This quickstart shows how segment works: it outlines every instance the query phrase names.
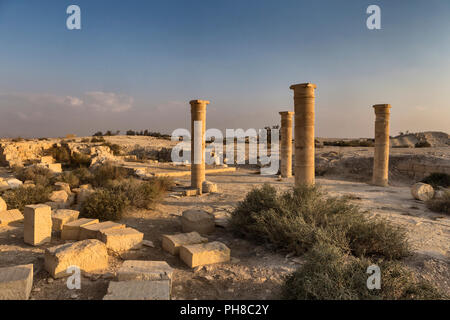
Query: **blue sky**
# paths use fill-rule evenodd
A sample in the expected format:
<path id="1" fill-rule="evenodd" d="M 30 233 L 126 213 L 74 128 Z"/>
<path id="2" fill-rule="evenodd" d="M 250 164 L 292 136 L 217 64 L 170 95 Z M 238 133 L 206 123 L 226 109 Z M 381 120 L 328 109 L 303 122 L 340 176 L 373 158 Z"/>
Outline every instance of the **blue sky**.
<path id="1" fill-rule="evenodd" d="M 445 0 L 338 1 L 262 0 L 131 0 L 127 1 L 85 0 L 62 1 L 0 0 L 0 136 L 62 136 L 68 133 L 84 135 L 100 130 L 150 129 L 169 133 L 176 128 L 189 128 L 189 99 L 208 99 L 207 126 L 217 128 L 256 128 L 279 123 L 279 111 L 293 110 L 291 84 L 309 82 L 317 83 L 316 102 L 316 135 L 323 137 L 372 137 L 374 116 L 371 106 L 378 103 L 392 103 L 391 132 L 435 130 L 450 132 L 450 2 Z M 80 5 L 82 29 L 69 31 L 66 27 L 66 8 L 72 4 Z M 381 30 L 367 30 L 366 25 L 366 8 L 372 4 L 381 6 Z"/>

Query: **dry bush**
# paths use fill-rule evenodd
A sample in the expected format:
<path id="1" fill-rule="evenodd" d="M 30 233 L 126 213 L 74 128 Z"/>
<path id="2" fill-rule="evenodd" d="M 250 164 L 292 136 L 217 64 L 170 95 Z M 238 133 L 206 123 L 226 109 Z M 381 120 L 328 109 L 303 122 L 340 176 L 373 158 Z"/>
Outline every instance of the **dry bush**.
<path id="1" fill-rule="evenodd" d="M 450 187 L 450 176 L 449 174 L 441 173 L 432 173 L 420 181 L 423 183 L 429 184 L 434 187 L 432 188 L 442 187 L 446 188 Z"/>
<path id="2" fill-rule="evenodd" d="M 33 181 L 37 185 L 42 186 L 46 186 L 50 185 L 53 181 L 54 175 L 48 168 L 37 166 L 33 166 L 29 167 L 22 167 L 18 168 L 18 167 L 13 168 L 14 173 L 15 177 L 23 182 L 29 180 Z"/>
<path id="3" fill-rule="evenodd" d="M 72 171 L 67 171 L 62 173 L 56 178 L 57 183 L 58 182 L 62 182 L 67 183 L 69 184 L 71 188 L 77 188 L 80 184 L 80 180 L 78 176 Z"/>
<path id="4" fill-rule="evenodd" d="M 445 192 L 442 198 L 435 198 L 430 200 L 426 202 L 426 206 L 432 211 L 442 213 L 446 213 L 444 214 L 450 215 L 450 192 L 448 191 L 446 192 Z"/>
<path id="5" fill-rule="evenodd" d="M 112 181 L 117 180 L 121 180 L 127 178 L 129 175 L 128 170 L 122 167 L 116 166 L 108 162 L 102 165 L 95 167 L 92 171 L 92 177 L 90 183 L 95 187 L 107 187 Z"/>
<path id="6" fill-rule="evenodd" d="M 442 299 L 446 297 L 429 283 L 425 281 L 418 280 L 411 271 L 397 261 L 385 261 L 381 260 L 375 261 L 365 258 L 358 258 L 347 254 L 341 249 L 330 244 L 316 243 L 305 256 L 306 262 L 296 271 L 287 277 L 283 286 L 283 295 L 284 299 L 307 300 L 373 300 L 386 299 L 390 300 L 409 299 Z M 374 264 L 380 267 L 381 275 L 381 288 L 372 290 L 367 289 L 367 281 L 369 274 L 366 273 L 368 266 Z"/>
<path id="7" fill-rule="evenodd" d="M 101 220 L 107 220 L 116 221 L 120 220 L 125 209 L 127 205 L 127 200 L 124 194 L 115 192 L 112 190 L 103 189 L 99 189 L 89 196 L 87 200 L 83 202 L 81 210 L 81 216 L 88 218 L 93 218 Z"/>
<path id="8" fill-rule="evenodd" d="M 343 250 L 350 252 L 357 256 L 381 256 L 391 259 L 403 257 L 411 253 L 405 233 L 400 229 L 389 225 L 386 221 L 367 218 L 358 207 L 352 204 L 347 199 L 326 197 L 318 186 L 301 186 L 292 190 L 279 195 L 275 188 L 265 184 L 261 189 L 253 189 L 232 213 L 231 224 L 236 233 L 247 236 L 256 241 L 267 241 L 282 249 L 302 254 L 319 242 L 332 244 Z"/>
<path id="9" fill-rule="evenodd" d="M 17 209 L 23 211 L 26 205 L 39 204 L 44 203 L 49 201 L 49 197 L 53 189 L 49 186 L 36 185 L 36 187 L 30 188 L 19 187 L 19 188 L 13 190 L 9 190 L 3 193 L 2 197 L 5 201 L 7 203 L 8 209 Z"/>

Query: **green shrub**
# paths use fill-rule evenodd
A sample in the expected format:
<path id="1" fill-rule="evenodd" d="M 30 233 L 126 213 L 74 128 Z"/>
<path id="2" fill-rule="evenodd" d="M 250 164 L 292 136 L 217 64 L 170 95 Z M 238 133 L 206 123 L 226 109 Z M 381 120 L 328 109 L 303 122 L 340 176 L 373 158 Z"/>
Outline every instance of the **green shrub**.
<path id="1" fill-rule="evenodd" d="M 35 185 L 43 186 L 47 186 L 53 183 L 54 175 L 48 168 L 37 166 L 32 166 L 30 167 L 17 167 L 13 168 L 14 173 L 16 178 L 24 182 L 28 180 L 34 181 Z"/>
<path id="2" fill-rule="evenodd" d="M 112 153 L 116 156 L 120 155 L 121 153 L 121 146 L 117 144 L 114 144 L 107 142 L 102 145 L 109 147 Z"/>
<path id="3" fill-rule="evenodd" d="M 236 233 L 247 236 L 256 241 L 266 241 L 274 244 L 279 248 L 302 254 L 319 242 L 332 244 L 343 250 L 351 252 L 355 255 L 371 256 L 375 255 L 390 258 L 398 258 L 408 255 L 410 252 L 405 233 L 399 229 L 391 226 L 386 222 L 382 220 L 369 219 L 354 205 L 344 198 L 327 198 L 318 186 L 310 186 L 304 185 L 279 195 L 276 189 L 266 184 L 261 188 L 250 191 L 244 200 L 240 202 L 231 217 L 231 226 Z"/>
<path id="4" fill-rule="evenodd" d="M 419 141 L 421 142 L 417 142 L 415 145 L 415 148 L 426 148 L 431 147 L 431 144 L 429 142 L 425 141 Z"/>
<path id="5" fill-rule="evenodd" d="M 91 139 L 91 143 L 104 143 L 106 140 L 101 136 L 95 136 Z"/>
<path id="6" fill-rule="evenodd" d="M 358 258 L 347 254 L 341 249 L 333 245 L 317 242 L 305 256 L 306 262 L 296 271 L 287 277 L 283 286 L 283 295 L 284 299 L 309 300 L 342 300 L 405 299 L 439 299 L 444 297 L 437 289 L 427 282 L 417 280 L 411 271 L 398 262 L 378 260 L 374 262 L 366 258 Z M 367 289 L 367 280 L 370 275 L 366 273 L 369 266 L 374 264 L 380 267 L 381 275 L 381 288 L 371 290 Z"/>
<path id="7" fill-rule="evenodd" d="M 76 152 L 75 152 L 71 155 L 70 160 L 70 167 L 75 168 L 85 168 L 89 167 L 91 163 L 91 159 L 88 155 Z"/>
<path id="8" fill-rule="evenodd" d="M 90 139 L 88 138 L 82 138 L 81 141 L 81 143 L 89 143 L 90 141 Z"/>
<path id="9" fill-rule="evenodd" d="M 99 189 L 89 196 L 87 200 L 83 202 L 81 209 L 81 216 L 88 218 L 92 218 L 102 220 L 106 220 L 117 221 L 121 219 L 124 210 L 128 204 L 126 196 L 122 193 L 118 193 L 112 190 L 103 189 Z"/>
<path id="10" fill-rule="evenodd" d="M 450 215 L 450 192 L 448 191 L 446 192 L 445 192 L 442 198 L 435 198 L 430 200 L 426 202 L 426 206 L 431 210 L 435 212 L 444 213 L 448 215 Z"/>
<path id="11" fill-rule="evenodd" d="M 30 188 L 19 187 L 19 188 L 12 190 L 6 191 L 2 196 L 6 203 L 7 203 L 8 209 L 17 209 L 23 211 L 26 205 L 37 204 L 45 203 L 49 201 L 49 197 L 52 191 L 52 188 L 48 186 L 36 185 L 36 187 Z"/>
<path id="12" fill-rule="evenodd" d="M 431 173 L 430 175 L 424 178 L 421 182 L 432 185 L 434 188 L 441 187 L 447 188 L 450 187 L 450 175 L 445 173 Z"/>
<path id="13" fill-rule="evenodd" d="M 50 149 L 46 150 L 45 154 L 51 156 L 55 159 L 57 163 L 62 163 L 67 164 L 65 163 L 70 163 L 70 151 L 67 145 L 63 145 L 59 146 L 55 143 Z"/>

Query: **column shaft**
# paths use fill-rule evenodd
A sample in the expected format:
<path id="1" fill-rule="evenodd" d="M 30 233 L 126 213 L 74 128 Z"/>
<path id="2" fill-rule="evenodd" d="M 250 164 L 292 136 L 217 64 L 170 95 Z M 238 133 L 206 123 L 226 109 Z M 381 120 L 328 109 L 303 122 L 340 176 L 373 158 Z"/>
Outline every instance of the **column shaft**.
<path id="1" fill-rule="evenodd" d="M 202 184 L 205 180 L 205 142 L 206 120 L 206 107 L 209 103 L 209 101 L 201 100 L 190 100 L 191 108 L 191 187 L 197 189 L 197 194 L 202 194 Z M 196 137 L 195 122 L 198 122 L 201 121 L 201 150 L 197 150 L 196 141 L 199 137 Z M 195 156 L 197 152 L 198 158 L 197 160 Z"/>
<path id="2" fill-rule="evenodd" d="M 287 178 L 292 177 L 292 117 L 295 112 L 289 112 L 280 112 L 281 118 L 281 127 L 280 131 L 281 135 L 280 151 L 281 165 L 280 171 L 283 178 Z"/>
<path id="3" fill-rule="evenodd" d="M 315 93 L 316 85 L 309 83 L 293 85 L 290 87 L 294 92 L 295 120 L 295 185 L 297 186 L 303 184 L 315 184 L 315 165 L 314 120 L 315 113 L 314 109 L 315 103 Z"/>
<path id="4" fill-rule="evenodd" d="M 374 105 L 376 118 L 375 123 L 375 141 L 374 156 L 373 177 L 372 181 L 374 185 L 383 186 L 388 186 L 389 158 L 389 126 L 390 110 L 391 106 L 388 104 Z"/>

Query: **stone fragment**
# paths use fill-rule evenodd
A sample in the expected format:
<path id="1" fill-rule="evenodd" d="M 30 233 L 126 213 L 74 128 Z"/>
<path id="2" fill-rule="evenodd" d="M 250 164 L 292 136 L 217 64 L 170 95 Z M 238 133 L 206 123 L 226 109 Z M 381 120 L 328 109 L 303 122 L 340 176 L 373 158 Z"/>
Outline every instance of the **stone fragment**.
<path id="1" fill-rule="evenodd" d="M 26 205 L 24 212 L 24 242 L 34 246 L 42 244 L 51 241 L 52 223 L 51 213 L 51 209 L 48 205 L 38 204 L 36 205 Z"/>
<path id="2" fill-rule="evenodd" d="M 132 281 L 123 281 L 115 282 L 111 281 L 108 288 L 107 293 L 103 299 L 104 300 L 170 300 L 170 280 L 153 280 L 143 281 L 136 280 Z"/>
<path id="3" fill-rule="evenodd" d="M 64 224 L 62 230 L 61 235 L 61 239 L 64 240 L 77 240 L 79 239 L 80 229 L 82 226 L 87 226 L 87 225 L 99 223 L 99 219 L 93 219 L 83 218 Z"/>
<path id="4" fill-rule="evenodd" d="M 98 240 L 94 239 L 90 239 L 71 243 L 69 243 L 46 249 L 45 256 L 45 268 L 53 278 L 58 278 L 68 276 L 67 269 L 72 266 L 77 266 L 82 272 L 94 272 L 107 269 L 108 265 L 108 256 L 105 244 Z"/>
<path id="5" fill-rule="evenodd" d="M 190 210 L 183 211 L 181 219 L 182 227 L 183 232 L 191 232 L 195 231 L 201 234 L 209 234 L 215 231 L 215 225 L 214 216 L 203 210 L 192 209 Z"/>
<path id="6" fill-rule="evenodd" d="M 59 190 L 61 191 L 53 191 L 50 196 L 49 199 L 50 200 L 53 202 L 67 202 L 67 201 L 69 198 L 69 196 L 67 192 L 63 190 Z"/>
<path id="7" fill-rule="evenodd" d="M 127 260 L 121 266 L 117 273 L 117 278 L 119 281 L 142 280 L 172 280 L 173 269 L 164 261 L 153 261 L 131 260 Z"/>
<path id="8" fill-rule="evenodd" d="M 432 186 L 428 184 L 422 183 L 415 183 L 411 188 L 411 193 L 414 198 L 418 200 L 425 201 L 430 200 L 433 198 L 434 194 L 434 190 Z"/>
<path id="9" fill-rule="evenodd" d="M 190 267 L 194 268 L 198 266 L 203 265 L 225 262 L 230 261 L 230 249 L 224 244 L 220 242 L 215 241 L 210 243 L 202 244 L 188 245 L 180 247 L 180 259 Z"/>
<path id="10" fill-rule="evenodd" d="M 72 192 L 71 191 L 70 185 L 68 183 L 60 182 L 56 182 L 55 185 L 58 191 L 65 191 L 69 196 Z"/>
<path id="11" fill-rule="evenodd" d="M 74 210 L 62 209 L 58 209 L 60 210 L 53 211 L 52 214 L 52 230 L 55 231 L 62 231 L 64 225 L 70 222 L 77 220 L 79 216 L 79 211 Z"/>
<path id="12" fill-rule="evenodd" d="M 212 213 L 215 219 L 215 225 L 219 227 L 226 228 L 229 226 L 230 216 L 230 215 L 228 212 L 224 211 L 216 211 Z"/>
<path id="13" fill-rule="evenodd" d="M 20 211 L 16 209 L 12 209 L 14 210 L 9 210 L 0 212 L 0 226 L 8 225 L 8 224 L 20 221 L 23 221 L 24 217 Z"/>
<path id="14" fill-rule="evenodd" d="M 33 264 L 29 264 L 27 265 L 21 265 L 10 267 L 0 268 L 0 300 L 28 300 L 30 295 L 33 283 Z"/>
<path id="15" fill-rule="evenodd" d="M 186 196 L 190 197 L 191 196 L 197 196 L 198 192 L 198 190 L 194 188 L 188 188 L 184 190 L 183 191 L 183 195 Z"/>
<path id="16" fill-rule="evenodd" d="M 184 245 L 199 244 L 208 242 L 208 239 L 201 236 L 196 232 L 189 233 L 185 233 L 173 235 L 162 235 L 162 245 L 163 249 L 173 255 L 179 255 L 179 248 Z"/>
<path id="17" fill-rule="evenodd" d="M 110 221 L 105 221 L 107 222 L 103 222 L 80 227 L 80 229 L 79 240 L 92 239 L 99 239 L 100 241 L 100 235 L 101 231 L 105 231 L 111 229 L 116 229 L 125 228 L 125 226 L 126 225 L 117 223 Z"/>
<path id="18" fill-rule="evenodd" d="M 6 182 L 8 181 L 0 180 L 0 192 L 6 191 L 10 189 L 10 187 L 8 183 Z"/>
<path id="19" fill-rule="evenodd" d="M 3 198 L 0 197 L 0 212 L 8 210 L 7 209 L 7 205 Z"/>
<path id="20" fill-rule="evenodd" d="M 23 184 L 23 182 L 17 179 L 11 179 L 7 180 L 7 182 L 9 186 L 10 189 L 16 189 L 22 186 Z"/>
<path id="21" fill-rule="evenodd" d="M 143 237 L 143 233 L 131 228 L 122 228 L 120 229 L 111 229 L 100 231 L 100 239 L 105 243 L 107 248 L 115 252 L 121 252 L 140 247 L 142 243 Z"/>
<path id="22" fill-rule="evenodd" d="M 51 156 L 43 156 L 42 158 L 41 156 L 40 162 L 44 164 L 53 164 L 54 162 L 54 158 Z"/>
<path id="23" fill-rule="evenodd" d="M 218 191 L 217 184 L 215 184 L 211 182 L 207 181 L 204 181 L 202 184 L 202 192 L 205 193 L 214 193 Z"/>
<path id="24" fill-rule="evenodd" d="M 47 164 L 48 169 L 52 172 L 55 173 L 61 173 L 63 172 L 61 163 L 56 163 L 52 164 Z"/>

